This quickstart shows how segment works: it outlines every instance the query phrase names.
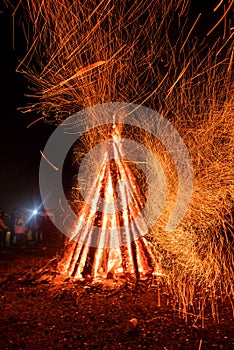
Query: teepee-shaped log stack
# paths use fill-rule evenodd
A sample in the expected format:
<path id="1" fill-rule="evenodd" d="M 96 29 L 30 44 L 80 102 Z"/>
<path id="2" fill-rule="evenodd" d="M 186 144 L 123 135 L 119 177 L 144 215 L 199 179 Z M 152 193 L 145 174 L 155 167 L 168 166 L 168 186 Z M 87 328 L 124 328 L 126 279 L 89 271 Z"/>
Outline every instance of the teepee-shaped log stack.
<path id="1" fill-rule="evenodd" d="M 142 234 L 147 231 L 146 224 L 142 214 L 146 199 L 144 194 L 138 184 L 136 178 L 132 169 L 124 159 L 121 149 L 121 142 L 119 138 L 113 136 L 112 151 L 114 158 L 108 160 L 108 149 L 103 157 L 103 164 L 94 182 L 90 187 L 89 192 L 78 215 L 78 220 L 74 229 L 69 243 L 66 247 L 63 259 L 60 266 L 60 270 L 67 273 L 75 278 L 89 277 L 106 277 L 112 275 L 132 275 L 139 278 L 152 274 L 154 267 L 154 257 L 152 253 L 150 243 Z"/>

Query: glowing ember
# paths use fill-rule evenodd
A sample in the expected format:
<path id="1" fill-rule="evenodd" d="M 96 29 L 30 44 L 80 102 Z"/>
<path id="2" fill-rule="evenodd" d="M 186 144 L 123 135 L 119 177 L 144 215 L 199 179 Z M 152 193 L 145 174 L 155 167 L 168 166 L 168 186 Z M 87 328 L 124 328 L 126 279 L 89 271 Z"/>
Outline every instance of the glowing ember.
<path id="1" fill-rule="evenodd" d="M 89 192 L 88 197 L 84 202 L 78 217 L 79 218 L 71 238 L 73 241 L 64 258 L 61 265 L 61 270 L 76 278 L 88 276 L 94 277 L 120 274 L 125 275 L 133 275 L 139 278 L 152 274 L 155 260 L 152 253 L 150 244 L 146 238 L 142 237 L 142 229 L 145 233 L 146 226 L 144 219 L 141 213 L 145 202 L 145 197 L 138 185 L 133 172 L 125 161 L 121 149 L 121 141 L 118 128 L 114 124 L 112 137 L 113 141 L 112 145 L 115 158 L 110 161 L 106 161 L 109 155 L 104 154 L 103 166 L 97 175 L 96 180 Z M 134 220 L 134 224 L 130 224 Z"/>

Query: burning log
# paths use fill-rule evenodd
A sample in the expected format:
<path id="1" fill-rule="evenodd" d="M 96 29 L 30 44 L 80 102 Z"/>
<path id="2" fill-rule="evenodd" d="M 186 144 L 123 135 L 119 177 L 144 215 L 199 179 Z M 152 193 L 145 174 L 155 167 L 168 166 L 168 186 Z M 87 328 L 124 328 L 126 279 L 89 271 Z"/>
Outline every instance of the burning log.
<path id="1" fill-rule="evenodd" d="M 145 195 L 139 186 L 132 170 L 128 164 L 124 161 L 124 155 L 121 149 L 121 140 L 117 129 L 113 127 L 113 154 L 116 155 L 116 159 L 108 161 L 109 155 L 105 154 L 102 168 L 98 172 L 95 182 L 89 192 L 88 197 L 83 203 L 82 207 L 78 214 L 78 221 L 75 226 L 71 236 L 71 241 L 66 249 L 60 267 L 62 273 L 66 272 L 74 278 L 91 278 L 98 277 L 113 278 L 117 275 L 127 276 L 130 275 L 135 276 L 137 279 L 147 277 L 153 273 L 155 265 L 155 258 L 152 252 L 152 248 L 148 239 L 142 235 L 142 231 L 146 229 L 146 224 L 142 212 L 145 202 Z"/>

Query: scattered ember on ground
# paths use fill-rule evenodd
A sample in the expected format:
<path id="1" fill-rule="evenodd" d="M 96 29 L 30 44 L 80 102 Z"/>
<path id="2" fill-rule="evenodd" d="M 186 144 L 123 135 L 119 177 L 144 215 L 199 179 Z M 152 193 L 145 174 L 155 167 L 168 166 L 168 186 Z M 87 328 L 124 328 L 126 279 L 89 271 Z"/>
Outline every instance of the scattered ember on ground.
<path id="1" fill-rule="evenodd" d="M 189 313 L 186 322 L 173 307 L 173 299 L 161 290 L 161 306 L 158 306 L 158 292 L 157 287 L 150 279 L 137 283 L 133 280 L 125 280 L 87 281 L 74 281 L 68 278 L 59 283 L 52 283 L 47 276 L 53 276 L 53 269 L 54 259 L 59 251 L 58 246 L 51 246 L 46 250 L 30 247 L 23 250 L 10 249 L 0 250 L 0 296 L 1 300 L 0 325 L 0 349 L 34 350 L 49 349 L 139 349 L 161 349 L 165 350 L 178 349 L 234 349 L 234 325 L 231 307 L 228 301 L 221 305 L 219 309 L 219 323 L 213 321 L 211 314 L 208 310 L 205 316 L 205 323 L 203 329 L 200 318 Z M 129 321 L 135 318 L 137 319 L 137 324 L 133 330 L 129 330 Z"/>

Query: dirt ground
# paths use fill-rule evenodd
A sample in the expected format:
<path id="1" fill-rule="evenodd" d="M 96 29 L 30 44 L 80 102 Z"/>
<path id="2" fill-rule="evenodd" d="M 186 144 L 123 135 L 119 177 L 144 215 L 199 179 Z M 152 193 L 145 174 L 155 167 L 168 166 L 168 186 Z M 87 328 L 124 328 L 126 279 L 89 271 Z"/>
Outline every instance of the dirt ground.
<path id="1" fill-rule="evenodd" d="M 213 349 L 234 349 L 234 326 L 232 309 L 228 300 L 219 306 L 219 322 L 214 321 L 209 310 L 205 315 L 204 325 L 199 317 L 191 313 L 187 315 L 186 321 L 173 306 L 173 299 L 161 290 L 160 295 L 160 303 L 158 297 L 158 287 L 151 281 L 136 283 L 132 281 L 119 281 L 107 280 L 104 284 L 100 282 L 83 281 L 75 282 L 68 279 L 60 283 L 51 282 L 47 276 L 54 277 L 52 272 L 53 259 L 58 254 L 60 247 L 52 245 L 45 250 L 40 246 L 36 247 L 30 246 L 21 250 L 14 248 L 0 248 L 0 350 L 16 350 L 72 349 L 76 350 L 83 349 L 160 349 L 164 350 L 179 349 L 194 349 L 198 350 Z M 136 319 L 137 324 L 128 321 Z M 58 281 L 59 276 L 54 280 Z"/>

